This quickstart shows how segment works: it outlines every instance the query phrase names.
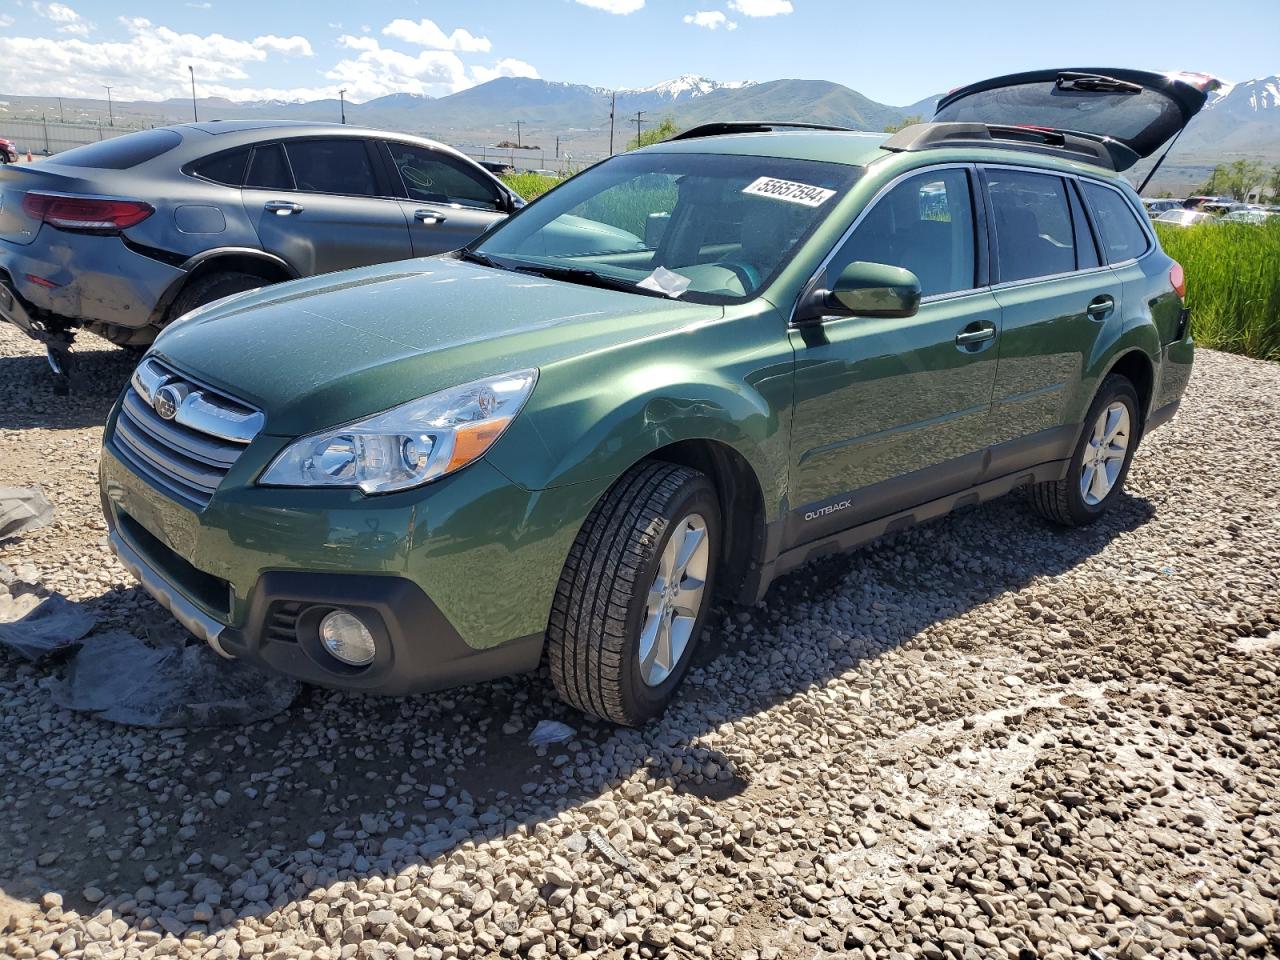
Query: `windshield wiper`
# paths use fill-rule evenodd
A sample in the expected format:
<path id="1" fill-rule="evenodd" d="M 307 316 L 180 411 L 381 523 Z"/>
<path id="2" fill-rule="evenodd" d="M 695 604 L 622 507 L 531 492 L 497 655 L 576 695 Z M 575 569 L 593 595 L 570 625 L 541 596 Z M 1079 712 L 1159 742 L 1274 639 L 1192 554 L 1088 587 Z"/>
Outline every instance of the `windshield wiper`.
<path id="1" fill-rule="evenodd" d="M 521 264 L 510 267 L 515 271 L 532 274 L 558 280 L 609 289 L 619 290 L 651 296 L 665 296 L 664 294 L 637 287 L 634 282 L 613 277 L 584 268 L 531 264 Z"/>
<path id="2" fill-rule="evenodd" d="M 457 252 L 458 258 L 473 263 L 498 269 L 508 269 L 507 267 L 497 262 L 492 258 L 485 254 L 464 248 Z"/>
<path id="3" fill-rule="evenodd" d="M 1130 94 L 1141 94 L 1144 88 L 1139 84 L 1101 75 L 1071 72 L 1063 72 L 1058 75 L 1055 86 L 1061 90 L 1074 90 L 1090 92 L 1112 92 Z"/>

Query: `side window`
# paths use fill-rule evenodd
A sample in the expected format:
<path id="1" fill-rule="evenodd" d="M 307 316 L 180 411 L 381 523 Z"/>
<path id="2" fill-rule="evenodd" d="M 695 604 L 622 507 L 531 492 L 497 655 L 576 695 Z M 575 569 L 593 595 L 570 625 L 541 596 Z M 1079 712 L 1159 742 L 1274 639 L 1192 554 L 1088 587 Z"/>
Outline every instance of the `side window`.
<path id="1" fill-rule="evenodd" d="M 285 148 L 298 190 L 302 191 L 355 196 L 375 196 L 379 193 L 376 179 L 365 142 L 358 139 L 335 139 L 331 140 L 303 140 L 286 142 Z"/>
<path id="2" fill-rule="evenodd" d="M 228 186 L 239 187 L 243 184 L 246 167 L 249 156 L 249 147 L 213 156 L 197 162 L 189 169 L 192 173 L 204 179 Z"/>
<path id="3" fill-rule="evenodd" d="M 282 147 L 278 144 L 269 144 L 254 148 L 245 180 L 245 187 L 292 190 L 294 185 Z"/>
<path id="4" fill-rule="evenodd" d="M 1077 269 L 1084 270 L 1101 266 L 1099 255 L 1078 191 L 1069 185 L 1068 189 L 1077 255 Z"/>
<path id="5" fill-rule="evenodd" d="M 827 280 L 830 284 L 844 267 L 855 261 L 877 262 L 907 268 L 920 279 L 923 295 L 927 296 L 970 289 L 975 286 L 975 237 L 971 190 L 967 173 L 961 168 L 922 173 L 905 180 L 879 199 L 831 263 Z"/>
<path id="6" fill-rule="evenodd" d="M 1049 276 L 1071 272 L 1077 268 L 1072 220 L 1064 181 L 1058 176 L 988 168 L 986 175 L 993 211 L 997 245 L 998 280 L 1002 282 Z"/>
<path id="7" fill-rule="evenodd" d="M 499 208 L 499 196 L 493 184 L 455 158 L 438 152 L 412 145 L 387 142 L 393 163 L 399 173 L 408 197 L 414 200 L 431 203 L 454 203 L 491 210 Z"/>
<path id="8" fill-rule="evenodd" d="M 1122 195 L 1114 189 L 1085 181 L 1081 181 L 1084 192 L 1098 222 L 1107 261 L 1112 264 L 1139 257 L 1147 251 L 1149 244 L 1148 237 L 1138 222 L 1136 214 Z"/>

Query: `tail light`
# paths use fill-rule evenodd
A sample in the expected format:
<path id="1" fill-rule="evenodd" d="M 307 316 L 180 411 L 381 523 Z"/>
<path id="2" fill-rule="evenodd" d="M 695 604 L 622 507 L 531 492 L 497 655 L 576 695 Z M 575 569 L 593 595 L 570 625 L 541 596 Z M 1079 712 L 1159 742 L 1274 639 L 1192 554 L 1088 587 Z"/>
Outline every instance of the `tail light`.
<path id="1" fill-rule="evenodd" d="M 22 206 L 28 215 L 60 229 L 94 233 L 115 233 L 139 223 L 155 212 L 151 205 L 141 201 L 69 196 L 28 191 L 23 197 Z"/>
<path id="2" fill-rule="evenodd" d="M 1169 272 L 1169 278 L 1172 285 L 1179 298 L 1185 300 L 1186 290 L 1186 285 L 1184 271 L 1182 266 L 1178 262 L 1174 261 Z"/>

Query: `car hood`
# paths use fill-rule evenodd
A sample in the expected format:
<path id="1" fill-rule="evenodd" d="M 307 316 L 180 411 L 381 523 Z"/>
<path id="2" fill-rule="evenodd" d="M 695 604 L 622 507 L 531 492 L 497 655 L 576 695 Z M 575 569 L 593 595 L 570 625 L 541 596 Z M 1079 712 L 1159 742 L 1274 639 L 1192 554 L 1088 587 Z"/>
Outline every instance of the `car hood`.
<path id="1" fill-rule="evenodd" d="M 266 414 L 265 433 L 291 437 L 372 414 L 403 402 L 480 377 L 539 366 L 572 356 L 608 349 L 722 317 L 723 308 L 590 287 L 471 264 L 448 257 L 398 262 L 286 283 L 235 296 L 196 311 L 171 325 L 156 341 L 153 352 L 187 374 L 253 404 Z"/>

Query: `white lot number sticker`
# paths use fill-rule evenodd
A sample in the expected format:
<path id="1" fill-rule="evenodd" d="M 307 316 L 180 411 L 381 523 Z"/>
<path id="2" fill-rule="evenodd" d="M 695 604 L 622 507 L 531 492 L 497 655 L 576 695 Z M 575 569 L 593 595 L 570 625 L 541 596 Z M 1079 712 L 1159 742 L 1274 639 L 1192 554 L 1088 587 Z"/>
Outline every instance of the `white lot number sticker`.
<path id="1" fill-rule="evenodd" d="M 810 207 L 819 207 L 834 195 L 836 191 L 806 184 L 768 177 L 761 177 L 743 189 L 742 193 L 777 199 Z"/>

